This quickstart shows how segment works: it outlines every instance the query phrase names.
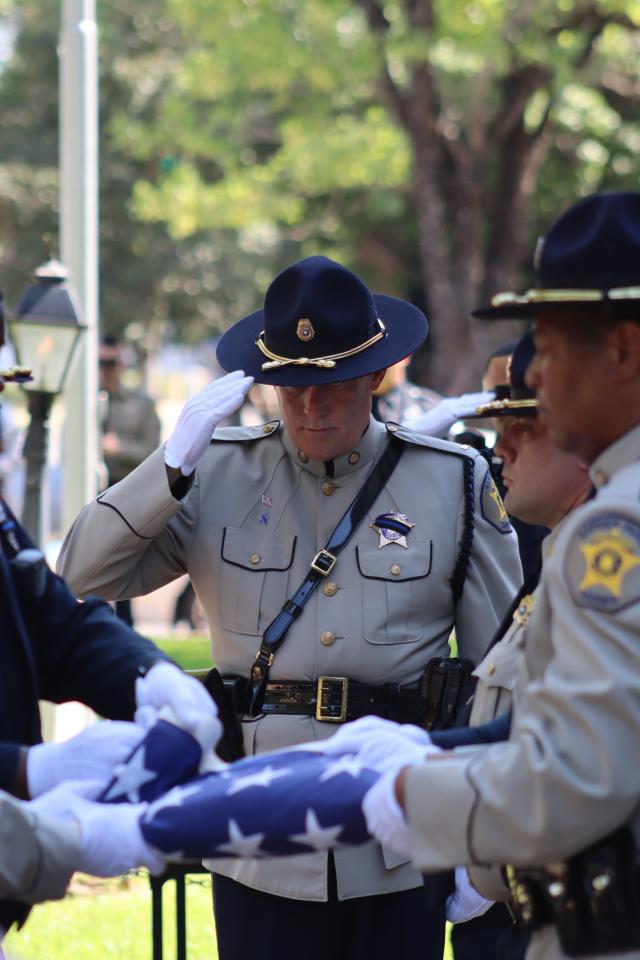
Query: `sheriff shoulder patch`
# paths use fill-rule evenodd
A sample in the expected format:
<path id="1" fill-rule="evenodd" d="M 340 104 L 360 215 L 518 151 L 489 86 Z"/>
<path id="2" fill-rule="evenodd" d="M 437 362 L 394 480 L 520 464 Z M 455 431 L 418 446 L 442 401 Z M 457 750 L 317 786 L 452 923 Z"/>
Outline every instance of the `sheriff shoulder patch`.
<path id="1" fill-rule="evenodd" d="M 565 560 L 565 576 L 573 599 L 576 605 L 614 614 L 640 600 L 640 524 L 627 516 L 613 513 L 588 519 L 578 528 L 567 549 Z"/>
<path id="2" fill-rule="evenodd" d="M 480 499 L 480 505 L 483 518 L 502 534 L 509 534 L 512 530 L 507 512 L 499 492 L 491 474 L 487 472 L 483 482 Z"/>

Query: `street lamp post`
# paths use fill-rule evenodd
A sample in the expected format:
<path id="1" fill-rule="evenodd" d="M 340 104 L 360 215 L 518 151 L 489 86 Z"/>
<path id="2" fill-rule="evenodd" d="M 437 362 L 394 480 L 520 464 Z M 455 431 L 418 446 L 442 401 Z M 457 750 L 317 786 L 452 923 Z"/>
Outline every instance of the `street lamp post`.
<path id="1" fill-rule="evenodd" d="M 32 368 L 33 380 L 22 385 L 28 397 L 30 421 L 24 448 L 26 463 L 26 482 L 23 523 L 28 533 L 38 546 L 44 547 L 44 519 L 46 512 L 43 478 L 48 455 L 49 435 L 49 416 L 54 400 L 62 391 L 81 335 L 85 328 L 74 290 L 66 282 L 68 274 L 63 265 L 54 259 L 36 269 L 35 282 L 24 291 L 9 323 L 12 338 L 20 364 Z"/>

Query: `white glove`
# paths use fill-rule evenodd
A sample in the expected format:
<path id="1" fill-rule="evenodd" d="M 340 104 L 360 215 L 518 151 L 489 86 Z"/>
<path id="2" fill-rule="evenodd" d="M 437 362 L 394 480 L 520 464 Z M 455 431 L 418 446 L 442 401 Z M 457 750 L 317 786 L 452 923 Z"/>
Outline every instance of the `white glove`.
<path id="1" fill-rule="evenodd" d="M 388 735 L 400 735 L 406 740 L 418 745 L 431 746 L 431 739 L 426 730 L 411 724 L 401 725 L 395 722 L 371 715 L 369 715 L 343 725 L 336 733 L 322 743 L 322 752 L 328 755 L 347 753 L 357 753 L 365 743 L 373 737 Z"/>
<path id="2" fill-rule="evenodd" d="M 122 721 L 100 721 L 78 735 L 64 742 L 40 744 L 31 747 L 27 754 L 27 783 L 30 796 L 34 798 L 40 796 L 68 779 L 97 781 L 98 785 L 96 793 L 110 781 L 115 766 L 125 761 L 144 736 L 146 731 L 135 724 Z"/>
<path id="3" fill-rule="evenodd" d="M 148 804 L 102 804 L 86 799 L 88 793 L 95 794 L 100 788 L 100 783 L 70 781 L 59 786 L 55 789 L 29 804 L 35 812 L 77 824 L 81 839 L 81 858 L 74 868 L 99 877 L 118 876 L 136 867 L 143 866 L 155 874 L 163 870 L 165 861 L 146 844 L 138 824 Z"/>
<path id="4" fill-rule="evenodd" d="M 203 685 L 170 662 L 161 661 L 154 664 L 145 676 L 136 680 L 135 692 L 137 709 L 135 715 L 135 721 L 148 730 L 163 714 L 166 718 L 194 736 L 201 746 L 204 757 L 210 755 L 224 732 L 219 718 L 217 706 Z"/>
<path id="5" fill-rule="evenodd" d="M 411 856 L 411 838 L 404 814 L 395 796 L 395 782 L 400 768 L 395 764 L 393 769 L 388 770 L 366 793 L 362 802 L 362 808 L 369 833 L 383 845 L 406 857 Z"/>
<path id="6" fill-rule="evenodd" d="M 495 399 L 495 394 L 491 392 L 477 392 L 454 397 L 447 397 L 440 401 L 435 407 L 423 414 L 406 422 L 405 426 L 416 432 L 438 437 L 445 436 L 456 421 L 476 413 L 476 408 Z"/>
<path id="7" fill-rule="evenodd" d="M 253 378 L 244 376 L 243 371 L 235 371 L 213 381 L 206 387 L 188 400 L 180 414 L 176 425 L 164 449 L 164 459 L 167 466 L 180 469 L 184 476 L 189 476 L 208 446 L 215 428 L 219 422 L 241 406 L 247 393 L 253 382 Z"/>
<path id="8" fill-rule="evenodd" d="M 324 752 L 330 755 L 336 753 L 355 753 L 363 766 L 381 773 L 407 765 L 422 763 L 429 753 L 440 752 L 440 748 L 434 746 L 428 733 L 421 728 L 413 725 L 402 725 L 376 717 L 366 717 L 348 724 L 326 742 Z"/>
<path id="9" fill-rule="evenodd" d="M 456 883 L 455 890 L 446 900 L 446 919 L 452 923 L 461 923 L 483 915 L 493 905 L 493 901 L 488 900 L 478 893 L 471 883 L 466 867 L 458 866 L 455 870 L 455 879 Z"/>

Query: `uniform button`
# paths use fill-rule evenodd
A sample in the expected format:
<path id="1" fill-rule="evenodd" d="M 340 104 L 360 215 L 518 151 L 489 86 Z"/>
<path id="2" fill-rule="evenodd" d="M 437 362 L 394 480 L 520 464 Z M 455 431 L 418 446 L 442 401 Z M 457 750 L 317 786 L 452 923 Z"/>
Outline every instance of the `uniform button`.
<path id="1" fill-rule="evenodd" d="M 323 584 L 322 590 L 325 596 L 332 597 L 336 595 L 338 588 L 337 583 L 330 581 Z"/>
<path id="2" fill-rule="evenodd" d="M 387 429 L 388 431 L 393 433 L 397 432 L 398 429 L 398 425 L 391 423 L 387 425 Z"/>
<path id="3" fill-rule="evenodd" d="M 594 480 L 597 486 L 601 486 L 607 483 L 607 478 L 606 474 L 601 470 L 599 469 L 594 472 Z"/>
<path id="4" fill-rule="evenodd" d="M 307 454 L 300 450 L 297 455 L 300 462 L 302 463 L 306 463 L 308 462 L 309 458 Z"/>
<path id="5" fill-rule="evenodd" d="M 323 631 L 320 636 L 321 643 L 326 646 L 330 646 L 334 644 L 336 639 L 336 635 L 331 631 Z"/>
<path id="6" fill-rule="evenodd" d="M 390 567 L 390 572 L 395 576 L 399 575 L 401 571 L 401 567 L 399 565 L 395 564 Z"/>
<path id="7" fill-rule="evenodd" d="M 250 560 L 251 564 L 256 565 L 260 562 L 261 558 L 262 557 L 258 554 L 253 553 L 250 557 Z"/>
<path id="8" fill-rule="evenodd" d="M 321 485 L 321 492 L 326 496 L 330 496 L 334 493 L 336 488 L 334 483 L 327 481 L 323 481 Z"/>
<path id="9" fill-rule="evenodd" d="M 492 663 L 488 665 L 487 671 L 490 676 L 494 674 L 496 669 L 495 664 Z"/>
<path id="10" fill-rule="evenodd" d="M 358 463 L 360 459 L 360 455 L 358 451 L 354 451 L 349 455 L 348 460 L 349 464 L 354 465 Z"/>
<path id="11" fill-rule="evenodd" d="M 263 427 L 263 431 L 265 434 L 269 434 L 273 431 L 274 427 L 272 424 L 264 424 Z"/>

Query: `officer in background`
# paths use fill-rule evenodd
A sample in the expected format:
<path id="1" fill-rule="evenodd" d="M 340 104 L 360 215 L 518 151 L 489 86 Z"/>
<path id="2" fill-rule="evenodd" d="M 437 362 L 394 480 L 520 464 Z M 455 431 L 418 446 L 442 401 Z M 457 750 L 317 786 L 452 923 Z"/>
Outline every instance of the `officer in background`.
<path id="1" fill-rule="evenodd" d="M 525 374 L 533 359 L 535 351 L 532 335 L 529 331 L 516 343 L 508 365 L 509 392 L 501 391 L 502 398 L 477 409 L 477 416 L 492 418 L 498 434 L 494 450 L 503 463 L 504 502 L 510 517 L 551 530 L 556 528 L 568 514 L 588 498 L 592 490 L 585 465 L 573 454 L 561 450 L 549 440 L 547 426 L 538 418 L 536 394 L 525 382 Z M 477 682 L 469 722 L 473 731 L 497 717 L 510 712 L 517 678 L 521 687 L 526 685 L 526 664 L 523 658 L 527 640 L 527 624 L 529 613 L 537 601 L 540 564 L 529 574 L 506 615 L 485 657 L 474 672 Z M 511 913 L 499 902 L 482 916 L 454 926 L 451 939 L 456 960 L 499 957 L 505 930 L 513 938 Z M 502 901 L 509 895 L 500 871 L 472 868 L 469 873 L 476 888 L 486 899 Z M 452 730 L 433 735 L 433 741 L 441 746 L 455 747 L 454 738 L 460 739 L 460 730 Z"/>
<path id="2" fill-rule="evenodd" d="M 424 763 L 407 755 L 372 787 L 363 804 L 371 832 L 398 850 L 410 851 L 415 864 L 423 870 L 438 870 L 456 864 L 506 864 L 521 924 L 532 934 L 526 960 L 587 956 L 635 959 L 640 953 L 640 890 L 638 884 L 640 768 L 636 762 L 640 716 L 640 324 L 640 192 L 593 195 L 572 206 L 551 228 L 536 254 L 537 285 L 523 296 L 501 294 L 481 317 L 532 316 L 537 354 L 526 376 L 538 399 L 538 414 L 555 444 L 588 464 L 596 496 L 570 513 L 545 541 L 542 579 L 533 605 L 529 603 L 525 663 L 529 681 L 519 695 L 509 741 L 462 755 L 442 754 Z M 388 742 L 405 740 L 401 727 Z"/>
<path id="3" fill-rule="evenodd" d="M 408 425 L 410 421 L 433 409 L 442 399 L 441 395 L 434 391 L 411 382 L 406 375 L 411 358 L 407 357 L 386 369 L 382 382 L 373 393 L 372 410 L 374 417 L 384 423 L 391 421 Z"/>
<path id="4" fill-rule="evenodd" d="M 168 443 L 128 477 L 84 509 L 67 536 L 59 562 L 79 593 L 94 591 L 108 598 L 144 594 L 188 571 L 208 617 L 214 661 L 228 681 L 235 677 L 251 695 L 242 699 L 244 746 L 248 755 L 329 736 L 339 723 L 370 713 L 410 720 L 420 717 L 418 682 L 429 658 L 448 654 L 448 638 L 455 625 L 460 650 L 476 661 L 484 650 L 521 580 L 516 542 L 484 460 L 470 450 L 377 422 L 371 415 L 371 394 L 382 380 L 384 369 L 414 351 L 426 336 L 426 320 L 419 310 L 405 301 L 371 292 L 355 274 L 325 257 L 311 257 L 286 268 L 269 286 L 263 308 L 238 322 L 221 338 L 217 357 L 224 370 L 244 369 L 216 381 L 188 402 Z M 443 914 L 424 930 L 428 902 L 421 875 L 402 857 L 374 844 L 328 855 L 319 839 L 317 853 L 272 863 L 246 860 L 215 862 L 214 895 L 220 957 L 324 958 L 328 956 L 442 960 Z M 252 428 L 213 429 L 222 418 L 240 405 L 253 379 L 276 386 L 283 419 Z M 332 533 L 369 478 L 381 485 L 361 520 L 345 520 L 350 536 L 333 566 Z M 289 628 L 274 653 L 269 640 L 282 624 Z M 385 465 L 402 451 L 390 476 Z"/>
<path id="5" fill-rule="evenodd" d="M 108 335 L 102 339 L 99 350 L 99 388 L 104 405 L 101 447 L 110 486 L 120 481 L 157 448 L 160 442 L 160 422 L 152 398 L 143 391 L 126 388 L 122 382 L 123 361 L 121 344 L 115 337 Z M 133 626 L 133 620 L 130 599 L 116 602 L 116 614 L 129 625 Z"/>

